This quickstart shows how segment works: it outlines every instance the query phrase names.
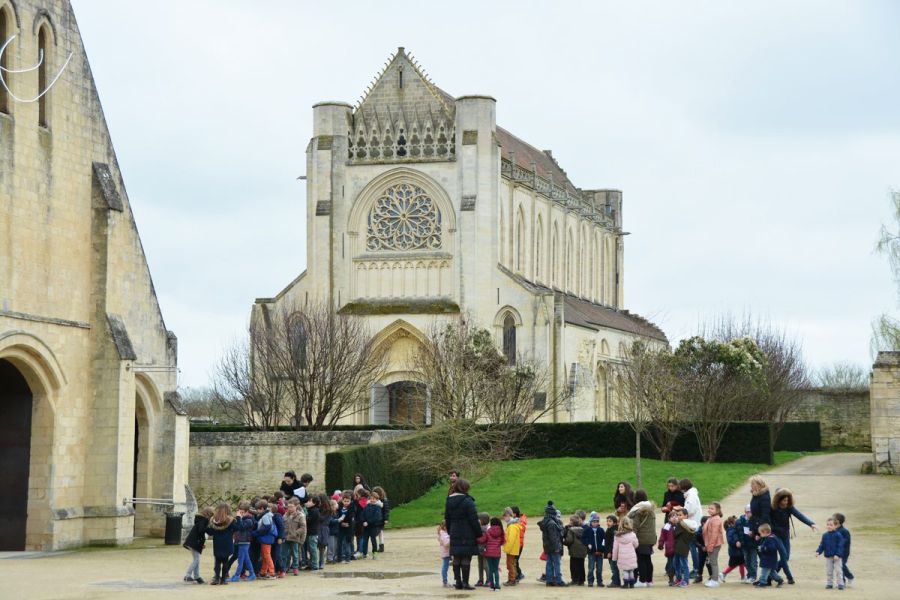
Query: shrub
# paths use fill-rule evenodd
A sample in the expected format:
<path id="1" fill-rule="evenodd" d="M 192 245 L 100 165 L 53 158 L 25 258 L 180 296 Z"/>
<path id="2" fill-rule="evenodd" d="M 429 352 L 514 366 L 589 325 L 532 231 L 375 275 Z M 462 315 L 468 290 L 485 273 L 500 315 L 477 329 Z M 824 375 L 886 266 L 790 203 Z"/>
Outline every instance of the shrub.
<path id="1" fill-rule="evenodd" d="M 806 451 L 817 451 L 821 450 L 821 427 L 819 422 L 786 422 L 775 443 L 775 450 Z"/>

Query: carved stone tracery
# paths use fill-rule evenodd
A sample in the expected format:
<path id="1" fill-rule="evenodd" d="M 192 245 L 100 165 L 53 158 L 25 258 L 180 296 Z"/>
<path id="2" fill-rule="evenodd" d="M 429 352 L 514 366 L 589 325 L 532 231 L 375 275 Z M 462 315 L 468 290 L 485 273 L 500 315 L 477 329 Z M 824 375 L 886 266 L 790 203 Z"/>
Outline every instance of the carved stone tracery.
<path id="1" fill-rule="evenodd" d="M 423 188 L 411 183 L 400 183 L 388 187 L 374 203 L 368 215 L 366 247 L 367 251 L 393 250 L 397 251 L 418 250 L 436 250 L 441 248 L 442 240 L 441 212 L 432 198 Z"/>

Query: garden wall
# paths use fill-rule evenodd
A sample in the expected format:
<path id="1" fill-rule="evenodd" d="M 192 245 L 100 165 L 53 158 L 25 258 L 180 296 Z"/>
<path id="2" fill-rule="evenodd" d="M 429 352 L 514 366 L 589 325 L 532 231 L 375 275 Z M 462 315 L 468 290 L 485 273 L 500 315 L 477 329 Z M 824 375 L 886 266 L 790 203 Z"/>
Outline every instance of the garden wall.
<path id="1" fill-rule="evenodd" d="M 222 500 L 234 502 L 238 498 L 249 498 L 256 494 L 271 493 L 278 489 L 285 471 L 294 470 L 298 476 L 307 472 L 313 475 L 312 490 L 325 491 L 325 454 L 350 446 L 361 446 L 394 440 L 410 433 L 403 430 L 368 430 L 364 431 L 303 431 L 297 432 L 195 431 L 190 434 L 190 456 L 189 483 L 200 507 Z"/>
<path id="2" fill-rule="evenodd" d="M 827 448 L 840 446 L 858 448 L 871 448 L 871 408 L 869 391 L 835 391 L 819 389 L 810 389 L 805 392 L 801 403 L 790 419 L 791 422 L 800 421 L 816 421 L 820 423 L 822 447 Z"/>

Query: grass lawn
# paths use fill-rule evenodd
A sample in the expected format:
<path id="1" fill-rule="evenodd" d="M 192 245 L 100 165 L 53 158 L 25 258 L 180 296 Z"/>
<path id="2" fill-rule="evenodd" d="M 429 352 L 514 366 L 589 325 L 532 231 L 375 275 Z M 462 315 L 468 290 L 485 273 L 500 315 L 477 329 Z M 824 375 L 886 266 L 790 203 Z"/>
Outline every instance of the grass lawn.
<path id="1" fill-rule="evenodd" d="M 485 477 L 472 483 L 472 493 L 479 509 L 498 516 L 507 505 L 518 505 L 526 515 L 541 515 L 548 500 L 552 501 L 565 516 L 579 509 L 596 510 L 604 514 L 611 512 L 615 487 L 620 480 L 635 481 L 635 461 L 631 458 L 551 458 L 498 462 Z M 644 459 L 642 465 L 644 487 L 654 502 L 660 504 L 668 477 L 689 477 L 699 492 L 704 503 L 721 500 L 753 474 L 769 469 L 770 465 L 743 463 L 708 464 L 692 462 L 666 462 Z M 424 495 L 391 511 L 390 528 L 429 526 L 438 524 L 442 518 L 448 483 L 442 482 Z M 801 457 L 805 452 L 775 452 L 776 464 L 782 464 Z"/>

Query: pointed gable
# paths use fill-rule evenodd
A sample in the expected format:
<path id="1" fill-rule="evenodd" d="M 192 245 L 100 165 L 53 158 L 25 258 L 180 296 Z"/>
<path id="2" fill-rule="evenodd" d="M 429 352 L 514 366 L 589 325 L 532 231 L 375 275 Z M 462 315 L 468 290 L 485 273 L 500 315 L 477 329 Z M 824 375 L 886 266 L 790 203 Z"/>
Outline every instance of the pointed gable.
<path id="1" fill-rule="evenodd" d="M 349 158 L 355 162 L 387 162 L 441 160 L 453 160 L 455 156 L 455 107 L 452 98 L 430 82 L 411 56 L 401 46 L 390 59 L 353 111 L 351 122 Z"/>

